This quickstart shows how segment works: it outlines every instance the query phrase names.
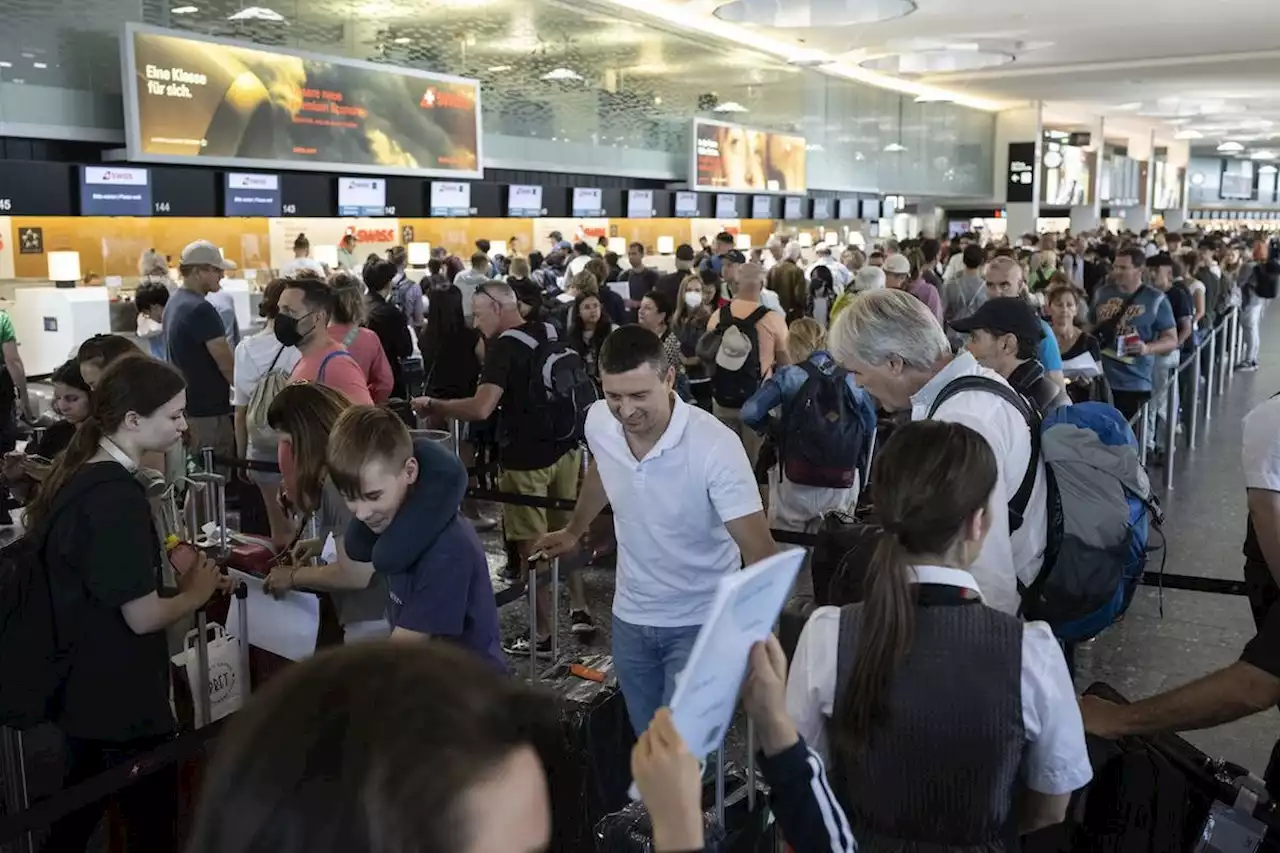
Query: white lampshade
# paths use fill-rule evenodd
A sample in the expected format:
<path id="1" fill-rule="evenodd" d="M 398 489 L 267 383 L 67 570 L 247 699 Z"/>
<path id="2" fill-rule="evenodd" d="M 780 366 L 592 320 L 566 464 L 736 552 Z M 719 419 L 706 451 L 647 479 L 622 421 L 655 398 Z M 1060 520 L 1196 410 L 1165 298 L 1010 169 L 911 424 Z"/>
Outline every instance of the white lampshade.
<path id="1" fill-rule="evenodd" d="M 500 254 L 505 257 L 509 256 L 508 246 L 505 239 L 491 239 L 489 255 L 492 258 Z"/>
<path id="2" fill-rule="evenodd" d="M 81 276 L 79 252 L 73 251 L 52 251 L 47 254 L 49 280 L 56 282 L 78 282 Z"/>
<path id="3" fill-rule="evenodd" d="M 626 239 L 622 237 L 610 237 L 608 240 L 608 250 L 615 253 L 622 255 L 626 253 L 628 248 Z"/>
<path id="4" fill-rule="evenodd" d="M 429 263 L 431 255 L 431 244 L 424 242 L 410 242 L 407 247 L 407 260 L 410 267 L 426 267 Z"/>
<path id="5" fill-rule="evenodd" d="M 738 233 L 735 238 L 735 247 L 740 250 L 747 251 L 752 248 L 752 241 L 750 235 L 745 233 Z"/>
<path id="6" fill-rule="evenodd" d="M 671 236 L 659 236 L 657 240 L 657 250 L 660 255 L 670 255 L 674 253 L 675 249 L 674 238 Z"/>
<path id="7" fill-rule="evenodd" d="M 312 248 L 312 253 L 315 259 L 331 269 L 335 269 L 338 265 L 338 250 L 336 245 L 317 245 Z"/>
<path id="8" fill-rule="evenodd" d="M 799 245 L 803 248 L 811 248 L 813 244 L 812 235 L 808 232 L 800 232 L 798 235 L 798 239 Z"/>

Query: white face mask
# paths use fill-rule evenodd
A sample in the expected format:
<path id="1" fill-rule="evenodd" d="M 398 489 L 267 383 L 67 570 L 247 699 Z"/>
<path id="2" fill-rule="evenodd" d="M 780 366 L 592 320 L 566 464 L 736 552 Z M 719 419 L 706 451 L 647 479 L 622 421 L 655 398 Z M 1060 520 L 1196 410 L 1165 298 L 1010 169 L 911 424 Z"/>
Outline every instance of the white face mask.
<path id="1" fill-rule="evenodd" d="M 684 294 L 684 299 L 687 306 L 692 309 L 698 307 L 702 304 L 702 294 L 698 292 L 689 291 Z"/>

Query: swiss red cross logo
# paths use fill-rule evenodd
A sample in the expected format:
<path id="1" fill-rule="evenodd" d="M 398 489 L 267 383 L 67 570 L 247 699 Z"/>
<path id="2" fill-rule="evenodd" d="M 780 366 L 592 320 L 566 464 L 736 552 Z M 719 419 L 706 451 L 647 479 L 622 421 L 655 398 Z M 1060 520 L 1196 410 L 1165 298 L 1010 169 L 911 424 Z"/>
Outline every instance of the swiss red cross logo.
<path id="1" fill-rule="evenodd" d="M 437 90 L 433 87 L 427 89 L 420 102 L 420 106 L 423 108 L 428 109 L 434 108 L 437 100 Z"/>

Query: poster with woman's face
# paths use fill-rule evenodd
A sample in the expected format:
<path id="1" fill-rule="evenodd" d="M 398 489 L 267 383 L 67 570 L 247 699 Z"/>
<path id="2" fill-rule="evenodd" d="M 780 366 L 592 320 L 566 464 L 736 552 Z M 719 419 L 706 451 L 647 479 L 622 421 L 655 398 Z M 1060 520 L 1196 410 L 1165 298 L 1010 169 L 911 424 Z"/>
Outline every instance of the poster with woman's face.
<path id="1" fill-rule="evenodd" d="M 746 192 L 802 192 L 806 190 L 805 167 L 805 139 L 799 137 L 746 128 L 742 126 L 695 120 L 695 136 L 696 146 L 693 182 L 697 189 L 725 189 Z"/>

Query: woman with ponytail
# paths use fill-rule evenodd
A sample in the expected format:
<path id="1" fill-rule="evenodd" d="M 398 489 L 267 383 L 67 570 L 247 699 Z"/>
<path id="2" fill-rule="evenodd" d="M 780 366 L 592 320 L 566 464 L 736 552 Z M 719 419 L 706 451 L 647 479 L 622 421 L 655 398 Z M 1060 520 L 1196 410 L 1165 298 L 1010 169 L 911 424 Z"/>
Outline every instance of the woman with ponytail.
<path id="1" fill-rule="evenodd" d="M 834 784 L 862 850 L 999 851 L 1019 849 L 1017 836 L 1063 820 L 1070 794 L 1092 778 L 1073 686 L 1060 648 L 1046 623 L 1027 623 L 988 607 L 968 568 L 978 556 L 991 523 L 989 502 L 998 473 L 991 446 L 975 431 L 958 423 L 919 421 L 898 429 L 882 450 L 872 476 L 873 503 L 884 531 L 867 572 L 864 603 L 840 607 L 816 609 L 799 640 L 788 683 L 787 706 L 801 736 L 830 757 Z"/>
<path id="2" fill-rule="evenodd" d="M 102 374 L 93 393 L 90 411 L 28 505 L 23 523 L 49 580 L 57 642 L 67 664 L 51 719 L 65 733 L 68 787 L 147 752 L 172 736 L 175 726 L 169 702 L 169 652 L 164 629 L 191 615 L 208 601 L 223 582 L 217 567 L 202 555 L 178 575 L 178 595 L 160 598 L 161 550 L 144 488 L 136 475 L 144 453 L 162 453 L 179 441 L 185 428 L 186 387 L 180 374 L 170 366 L 137 353 L 114 361 Z M 130 851 L 173 850 L 177 776 L 172 768 L 149 776 L 119 794 L 117 804 L 128 829 Z M 44 850 L 83 851 L 108 804 L 104 799 L 55 823 Z"/>

